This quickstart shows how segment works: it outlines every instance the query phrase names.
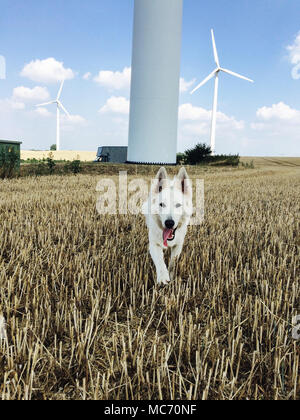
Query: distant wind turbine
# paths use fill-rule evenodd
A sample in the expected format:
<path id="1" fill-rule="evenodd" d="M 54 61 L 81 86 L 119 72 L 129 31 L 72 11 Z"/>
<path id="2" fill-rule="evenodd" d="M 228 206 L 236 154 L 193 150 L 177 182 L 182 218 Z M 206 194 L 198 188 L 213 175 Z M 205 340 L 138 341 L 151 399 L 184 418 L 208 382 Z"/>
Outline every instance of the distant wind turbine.
<path id="1" fill-rule="evenodd" d="M 66 115 L 70 118 L 70 114 L 69 113 L 62 104 L 60 100 L 60 98 L 62 91 L 64 83 L 64 79 L 61 83 L 56 100 L 55 100 L 45 103 L 37 105 L 35 106 L 37 107 L 41 107 L 53 104 L 56 104 L 57 106 L 57 126 L 56 145 L 56 149 L 57 151 L 60 150 L 60 108 L 64 111 Z"/>
<path id="2" fill-rule="evenodd" d="M 213 29 L 211 30 L 213 49 L 215 62 L 218 67 L 197 86 L 192 90 L 191 95 L 204 85 L 211 79 L 215 76 L 215 82 L 214 97 L 212 114 L 211 137 L 211 149 L 213 154 L 215 154 L 216 124 L 217 115 L 218 97 L 219 75 L 220 71 L 227 73 L 231 75 L 248 81 L 254 83 L 254 81 L 246 77 L 239 74 L 223 68 L 220 65 Z"/>

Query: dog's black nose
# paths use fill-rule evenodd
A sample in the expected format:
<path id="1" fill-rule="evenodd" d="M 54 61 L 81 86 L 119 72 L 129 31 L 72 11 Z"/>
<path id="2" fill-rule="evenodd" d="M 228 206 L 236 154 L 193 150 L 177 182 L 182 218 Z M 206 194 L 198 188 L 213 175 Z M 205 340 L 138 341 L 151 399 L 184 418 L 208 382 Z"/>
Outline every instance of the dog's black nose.
<path id="1" fill-rule="evenodd" d="M 175 224 L 175 222 L 174 221 L 170 219 L 171 220 L 167 220 L 165 223 L 166 228 L 169 229 L 173 229 L 173 228 Z"/>

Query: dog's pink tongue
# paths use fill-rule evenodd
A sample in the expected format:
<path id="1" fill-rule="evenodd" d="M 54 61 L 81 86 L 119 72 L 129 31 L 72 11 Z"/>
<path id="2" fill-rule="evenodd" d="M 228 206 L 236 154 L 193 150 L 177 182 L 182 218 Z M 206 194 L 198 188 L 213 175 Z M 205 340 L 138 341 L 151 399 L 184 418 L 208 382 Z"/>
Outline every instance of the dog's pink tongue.
<path id="1" fill-rule="evenodd" d="M 168 239 L 172 239 L 173 235 L 173 229 L 164 229 L 163 234 L 163 240 L 164 246 L 168 247 L 168 242 L 167 244 Z"/>

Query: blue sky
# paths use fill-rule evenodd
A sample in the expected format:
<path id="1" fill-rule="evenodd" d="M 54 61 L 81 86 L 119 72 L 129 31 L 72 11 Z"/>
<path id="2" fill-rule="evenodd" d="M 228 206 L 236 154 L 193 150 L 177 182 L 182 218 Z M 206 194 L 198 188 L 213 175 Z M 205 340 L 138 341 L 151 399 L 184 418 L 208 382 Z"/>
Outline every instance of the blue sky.
<path id="1" fill-rule="evenodd" d="M 94 150 L 100 145 L 127 145 L 130 75 L 134 0 L 56 0 L 39 2 L 35 0 L 0 0 L 0 53 L 6 60 L 6 79 L 0 79 L 0 138 L 22 139 L 24 149 L 46 149 L 55 142 L 55 106 L 36 108 L 35 105 L 55 98 L 61 77 L 67 77 L 61 99 L 72 116 L 70 120 L 62 116 L 61 149 Z M 178 150 L 182 151 L 198 142 L 208 142 L 210 135 L 210 110 L 212 106 L 213 86 L 212 80 L 191 97 L 190 90 L 214 69 L 210 32 L 214 28 L 221 65 L 256 80 L 254 85 L 224 74 L 220 76 L 219 109 L 217 131 L 217 153 L 239 153 L 243 155 L 277 155 L 300 156 L 300 0 L 216 0 L 212 2 L 197 0 L 184 0 L 183 35 L 178 140 Z"/>

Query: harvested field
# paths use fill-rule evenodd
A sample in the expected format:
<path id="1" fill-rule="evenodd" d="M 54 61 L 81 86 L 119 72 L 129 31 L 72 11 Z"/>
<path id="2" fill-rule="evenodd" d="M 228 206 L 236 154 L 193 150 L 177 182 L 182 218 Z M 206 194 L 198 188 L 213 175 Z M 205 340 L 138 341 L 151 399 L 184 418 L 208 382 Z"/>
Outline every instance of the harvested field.
<path id="1" fill-rule="evenodd" d="M 177 279 L 167 287 L 156 287 L 154 268 L 147 251 L 147 230 L 142 216 L 99 216 L 96 211 L 96 184 L 102 175 L 91 175 L 34 177 L 0 181 L 0 304 L 7 323 L 7 340 L 0 340 L 0 399 L 208 399 L 295 400 L 300 398 L 300 377 L 299 373 L 300 341 L 293 338 L 293 317 L 300 314 L 299 252 L 300 170 L 298 165 L 268 165 L 253 169 L 188 169 L 193 178 L 204 178 L 206 215 L 203 225 L 190 227 L 178 268 Z M 145 173 L 152 174 L 153 168 L 131 166 L 130 179 Z M 109 177 L 118 181 L 114 171 Z"/>
<path id="2" fill-rule="evenodd" d="M 241 162 L 246 163 L 254 162 L 252 163 L 257 167 L 278 167 L 300 167 L 300 157 L 241 157 Z"/>
<path id="3" fill-rule="evenodd" d="M 78 159 L 82 161 L 94 161 L 96 158 L 96 151 L 50 151 L 29 151 L 21 150 L 21 159 L 24 160 L 30 159 L 34 159 L 38 160 L 47 159 L 51 152 L 53 159 L 58 160 L 63 160 L 70 161 Z"/>

